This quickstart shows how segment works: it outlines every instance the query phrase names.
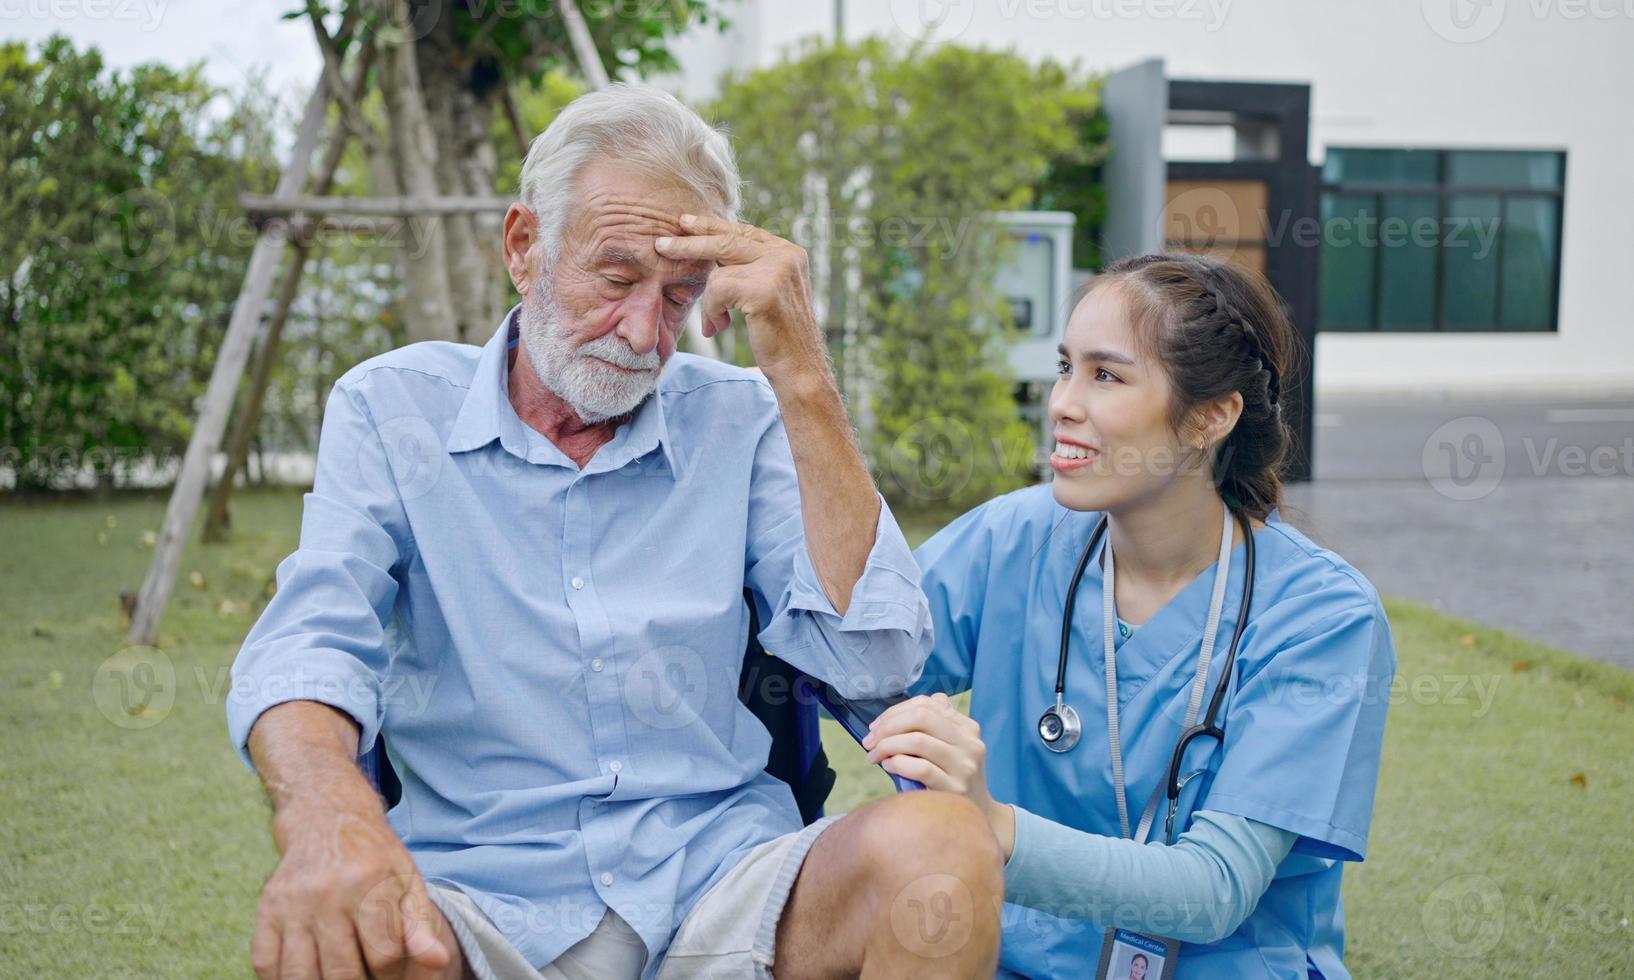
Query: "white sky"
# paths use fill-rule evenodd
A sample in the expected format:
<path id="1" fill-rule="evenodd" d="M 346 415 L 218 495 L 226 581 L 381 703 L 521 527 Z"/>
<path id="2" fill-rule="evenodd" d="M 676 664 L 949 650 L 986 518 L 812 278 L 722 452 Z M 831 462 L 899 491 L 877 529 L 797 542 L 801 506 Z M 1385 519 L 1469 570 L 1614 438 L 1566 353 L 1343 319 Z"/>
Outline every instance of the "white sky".
<path id="1" fill-rule="evenodd" d="M 155 60 L 180 67 L 202 61 L 209 80 L 224 87 L 241 89 L 255 68 L 267 69 L 267 82 L 287 101 L 304 100 L 322 65 L 306 20 L 281 21 L 281 13 L 301 6 L 298 0 L 0 0 L 0 38 L 26 41 L 32 46 L 54 33 L 65 34 L 80 48 L 96 45 L 110 66 L 121 68 Z"/>

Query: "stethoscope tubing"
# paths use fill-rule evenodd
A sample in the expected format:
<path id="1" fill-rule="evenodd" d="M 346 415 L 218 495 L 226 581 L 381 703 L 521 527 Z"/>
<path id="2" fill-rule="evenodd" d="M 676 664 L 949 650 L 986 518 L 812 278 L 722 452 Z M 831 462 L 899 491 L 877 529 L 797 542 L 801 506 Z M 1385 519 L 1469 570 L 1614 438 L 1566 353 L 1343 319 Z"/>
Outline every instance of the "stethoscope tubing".
<path id="1" fill-rule="evenodd" d="M 1177 801 L 1181 786 L 1180 769 L 1186 749 L 1197 737 L 1208 736 L 1223 745 L 1223 728 L 1218 717 L 1228 690 L 1241 638 L 1246 627 L 1251 609 L 1255 577 L 1256 552 L 1252 527 L 1248 519 L 1241 511 L 1233 509 L 1232 513 L 1243 530 L 1245 541 L 1245 571 L 1243 591 L 1236 622 L 1220 676 L 1203 719 L 1182 733 L 1173 752 L 1166 779 L 1166 797 L 1171 804 Z M 1071 578 L 1064 606 L 1055 691 L 1055 704 L 1065 705 L 1066 673 L 1070 647 L 1071 629 L 1078 590 L 1083 575 L 1108 525 L 1108 517 L 1103 514 L 1093 530 Z"/>

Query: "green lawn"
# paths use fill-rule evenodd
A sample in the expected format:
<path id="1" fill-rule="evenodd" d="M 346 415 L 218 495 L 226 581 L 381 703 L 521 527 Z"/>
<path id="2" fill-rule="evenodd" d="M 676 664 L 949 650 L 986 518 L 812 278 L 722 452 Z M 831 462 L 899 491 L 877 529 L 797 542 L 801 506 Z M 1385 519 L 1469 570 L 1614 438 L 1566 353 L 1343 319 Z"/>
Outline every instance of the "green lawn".
<path id="1" fill-rule="evenodd" d="M 118 591 L 138 585 L 152 552 L 143 535 L 159 526 L 163 498 L 0 505 L 0 539 L 10 557 L 0 579 L 0 977 L 248 977 L 247 950 L 257 892 L 274 859 L 258 784 L 229 751 L 223 716 L 227 666 L 265 597 L 274 567 L 295 541 L 298 493 L 242 494 L 233 544 L 191 550 L 155 654 L 122 650 Z M 1400 654 L 1401 682 L 1392 712 L 1369 861 L 1347 873 L 1350 964 L 1359 977 L 1610 977 L 1634 975 L 1634 722 L 1634 675 L 1395 602 L 1390 608 Z M 829 748 L 843 774 L 831 808 L 846 809 L 889 790 L 889 782 L 833 727 Z"/>

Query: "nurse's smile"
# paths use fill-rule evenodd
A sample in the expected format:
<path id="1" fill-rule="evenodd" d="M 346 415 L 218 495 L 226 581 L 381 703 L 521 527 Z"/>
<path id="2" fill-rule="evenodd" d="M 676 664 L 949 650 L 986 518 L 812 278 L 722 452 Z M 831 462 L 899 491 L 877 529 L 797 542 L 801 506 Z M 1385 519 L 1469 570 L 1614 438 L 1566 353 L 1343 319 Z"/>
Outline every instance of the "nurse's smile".
<path id="1" fill-rule="evenodd" d="M 1091 446 L 1057 433 L 1056 438 L 1056 446 L 1050 457 L 1051 468 L 1059 475 L 1066 475 L 1090 465 L 1101 455 L 1098 450 Z"/>

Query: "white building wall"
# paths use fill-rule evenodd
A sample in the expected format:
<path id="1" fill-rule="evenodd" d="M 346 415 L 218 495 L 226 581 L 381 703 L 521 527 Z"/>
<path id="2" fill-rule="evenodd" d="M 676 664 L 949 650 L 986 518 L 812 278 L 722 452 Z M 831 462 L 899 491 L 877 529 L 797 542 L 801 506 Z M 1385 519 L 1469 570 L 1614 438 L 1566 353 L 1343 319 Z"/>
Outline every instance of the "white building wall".
<path id="1" fill-rule="evenodd" d="M 921 30 L 924 11 L 944 10 L 948 17 L 933 37 L 1078 62 L 1092 71 L 1110 71 L 1150 57 L 1163 58 L 1172 78 L 1305 82 L 1312 84 L 1312 163 L 1321 163 L 1328 145 L 1438 148 L 1547 149 L 1567 151 L 1558 334 L 1320 334 L 1316 354 L 1317 385 L 1323 390 L 1634 389 L 1634 148 L 1634 0 L 941 0 L 849 0 L 845 11 L 848 37 L 887 33 L 904 41 Z M 832 33 L 833 7 L 822 0 L 744 0 L 733 7 L 734 29 L 727 35 L 695 35 L 682 40 L 676 51 L 686 71 L 672 84 L 692 98 L 708 97 L 724 68 L 766 65 L 803 36 Z"/>

